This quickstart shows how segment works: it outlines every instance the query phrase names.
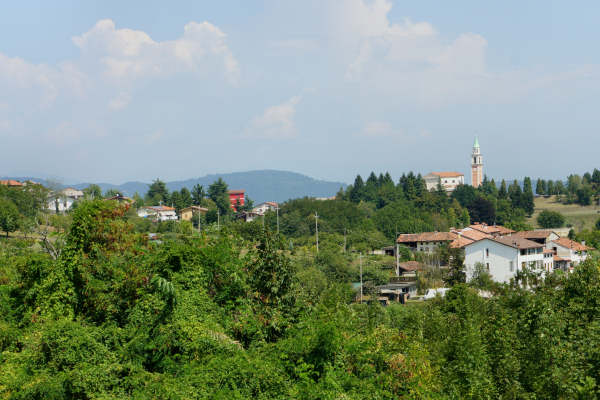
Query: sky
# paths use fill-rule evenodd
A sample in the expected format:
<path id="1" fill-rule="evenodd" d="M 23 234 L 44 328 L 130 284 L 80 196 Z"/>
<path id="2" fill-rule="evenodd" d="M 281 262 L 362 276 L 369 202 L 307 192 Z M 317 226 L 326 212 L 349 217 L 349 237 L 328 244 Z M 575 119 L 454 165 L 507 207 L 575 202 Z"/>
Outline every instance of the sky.
<path id="1" fill-rule="evenodd" d="M 114 1 L 24 1 L 4 3 L 0 19 L 0 176 L 30 176 L 59 178 L 67 182 L 89 181 L 118 183 L 159 178 L 167 181 L 220 173 L 261 169 L 289 170 L 322 179 L 352 182 L 356 175 L 389 171 L 395 179 L 404 172 L 459 171 L 470 179 L 470 155 L 474 137 L 478 136 L 484 161 L 484 171 L 490 178 L 540 177 L 554 179 L 600 167 L 598 157 L 600 146 L 598 100 L 600 92 L 600 55 L 598 51 L 600 2 L 510 1 L 501 2 L 461 1 L 326 0 Z"/>

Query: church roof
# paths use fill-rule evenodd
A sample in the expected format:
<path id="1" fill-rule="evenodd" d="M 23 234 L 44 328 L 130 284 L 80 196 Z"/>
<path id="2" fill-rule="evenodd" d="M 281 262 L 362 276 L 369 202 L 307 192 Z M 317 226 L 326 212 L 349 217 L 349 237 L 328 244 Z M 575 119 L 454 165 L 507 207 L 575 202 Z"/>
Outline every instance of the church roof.
<path id="1" fill-rule="evenodd" d="M 473 147 L 475 148 L 479 148 L 480 147 L 479 145 L 478 138 L 476 135 Z"/>

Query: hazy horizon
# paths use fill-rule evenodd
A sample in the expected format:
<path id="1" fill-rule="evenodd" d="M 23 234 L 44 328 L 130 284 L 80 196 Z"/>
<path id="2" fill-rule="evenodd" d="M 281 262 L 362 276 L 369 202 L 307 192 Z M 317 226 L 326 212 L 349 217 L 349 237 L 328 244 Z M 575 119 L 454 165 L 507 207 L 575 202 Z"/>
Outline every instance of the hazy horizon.
<path id="1" fill-rule="evenodd" d="M 478 135 L 487 176 L 563 179 L 569 174 L 590 171 L 597 165 L 600 136 L 594 132 L 600 121 L 595 102 L 600 89 L 600 55 L 593 51 L 600 29 L 595 20 L 600 4 L 589 1 L 575 4 L 557 2 L 449 3 L 378 0 L 234 1 L 168 4 L 157 1 L 50 2 L 36 1 L 7 3 L 0 18 L 0 176 L 29 176 L 42 173 L 71 183 L 182 180 L 211 174 L 270 169 L 297 172 L 317 179 L 351 183 L 356 175 L 388 171 L 395 179 L 403 173 L 457 170 L 470 182 L 470 153 L 474 137 Z"/>

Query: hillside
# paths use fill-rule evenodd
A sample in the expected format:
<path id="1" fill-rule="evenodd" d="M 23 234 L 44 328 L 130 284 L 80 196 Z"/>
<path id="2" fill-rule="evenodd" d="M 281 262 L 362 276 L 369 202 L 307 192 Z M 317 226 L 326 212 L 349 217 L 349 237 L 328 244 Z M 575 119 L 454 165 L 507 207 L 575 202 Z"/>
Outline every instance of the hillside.
<path id="1" fill-rule="evenodd" d="M 528 222 L 537 227 L 537 216 L 542 210 L 556 211 L 564 215 L 566 220 L 566 224 L 571 226 L 578 232 L 584 229 L 591 229 L 600 216 L 600 207 L 597 205 L 583 206 L 576 204 L 563 204 L 556 201 L 556 196 L 551 196 L 547 197 L 535 197 L 535 212 Z"/>
<path id="2" fill-rule="evenodd" d="M 192 188 L 196 184 L 202 185 L 206 188 L 218 178 L 222 178 L 228 185 L 230 189 L 244 189 L 249 197 L 256 203 L 266 201 L 276 201 L 281 202 L 293 198 L 298 198 L 306 196 L 313 197 L 327 197 L 335 195 L 340 188 L 348 186 L 341 182 L 318 180 L 305 175 L 293 172 L 276 170 L 258 170 L 252 171 L 218 174 L 212 174 L 201 177 L 186 180 L 166 182 L 169 191 L 178 190 L 184 187 Z M 87 187 L 92 183 L 96 183 L 105 191 L 111 188 L 121 191 L 125 195 L 131 196 L 136 192 L 144 196 L 150 182 L 131 181 L 119 185 L 108 183 L 89 182 L 74 184 L 64 184 L 64 186 L 70 186 L 80 189 Z M 45 180 L 32 177 L 6 177 L 5 179 L 11 179 L 24 180 L 29 179 L 45 184 Z"/>

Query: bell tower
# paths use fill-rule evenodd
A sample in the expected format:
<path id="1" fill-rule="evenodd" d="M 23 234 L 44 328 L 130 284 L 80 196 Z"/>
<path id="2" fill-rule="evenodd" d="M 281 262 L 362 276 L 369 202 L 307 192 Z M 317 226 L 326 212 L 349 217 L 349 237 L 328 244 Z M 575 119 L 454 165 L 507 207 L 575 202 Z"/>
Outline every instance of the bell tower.
<path id="1" fill-rule="evenodd" d="M 474 142 L 471 159 L 471 178 L 472 186 L 476 188 L 480 186 L 483 180 L 483 163 L 477 136 Z"/>

